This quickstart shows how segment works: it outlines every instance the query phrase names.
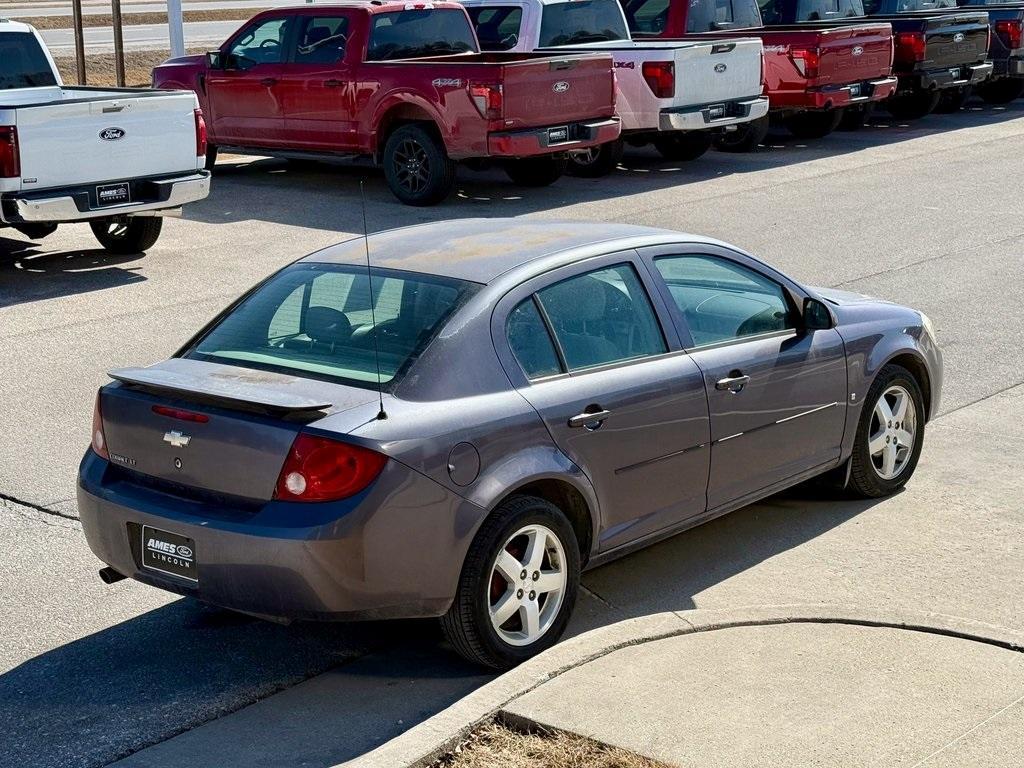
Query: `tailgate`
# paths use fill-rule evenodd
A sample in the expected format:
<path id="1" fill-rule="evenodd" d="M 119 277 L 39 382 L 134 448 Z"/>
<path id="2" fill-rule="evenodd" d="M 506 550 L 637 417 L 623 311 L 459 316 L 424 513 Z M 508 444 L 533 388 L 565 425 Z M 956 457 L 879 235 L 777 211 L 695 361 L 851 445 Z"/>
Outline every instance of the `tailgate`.
<path id="1" fill-rule="evenodd" d="M 683 106 L 727 101 L 759 95 L 762 91 L 762 66 L 763 46 L 760 38 L 735 38 L 695 43 L 675 50 L 676 82 L 675 106 Z"/>
<path id="2" fill-rule="evenodd" d="M 64 88 L 60 99 L 40 104 L 18 107 L 16 115 L 23 178 L 35 178 L 35 182 L 22 186 L 25 190 L 93 184 L 97 182 L 178 174 L 196 170 L 195 96 L 191 93 L 154 93 L 100 92 Z"/>
<path id="3" fill-rule="evenodd" d="M 846 84 L 888 76 L 891 70 L 893 54 L 892 30 L 890 24 L 870 24 L 861 26 L 852 26 L 827 30 L 820 33 L 819 54 L 819 74 L 815 84 Z"/>
<path id="4" fill-rule="evenodd" d="M 612 116 L 615 110 L 615 90 L 611 56 L 607 55 L 571 55 L 525 61 L 503 66 L 503 115 L 508 127 L 535 127 Z"/>
<path id="5" fill-rule="evenodd" d="M 987 59 L 989 36 L 988 14 L 971 12 L 927 17 L 925 65 L 940 67 L 968 64 Z"/>

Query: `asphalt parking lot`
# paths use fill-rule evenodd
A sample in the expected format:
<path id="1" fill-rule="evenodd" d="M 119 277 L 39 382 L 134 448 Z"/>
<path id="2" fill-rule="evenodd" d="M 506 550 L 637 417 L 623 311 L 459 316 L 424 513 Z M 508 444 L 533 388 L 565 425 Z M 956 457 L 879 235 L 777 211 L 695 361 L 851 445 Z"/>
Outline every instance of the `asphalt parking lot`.
<path id="1" fill-rule="evenodd" d="M 805 488 L 775 497 L 588 574 L 573 631 L 655 611 L 792 602 L 857 604 L 925 609 L 1022 629 L 1020 465 L 1024 447 L 1024 222 L 1016 180 L 1023 169 L 1024 102 L 1003 109 L 973 105 L 957 115 L 934 116 L 909 126 L 880 120 L 859 133 L 839 133 L 808 145 L 780 135 L 756 155 L 710 154 L 688 165 L 671 164 L 648 152 L 627 153 L 624 170 L 600 180 L 565 179 L 542 191 L 514 188 L 501 173 L 460 171 L 459 195 L 435 209 L 412 209 L 396 202 L 375 170 L 245 159 L 220 165 L 211 198 L 166 224 L 162 241 L 145 257 L 112 257 L 97 249 L 87 227 L 69 227 L 38 243 L 0 232 L 0 404 L 5 438 L 0 445 L 0 764 L 98 767 L 128 756 L 123 765 L 196 765 L 215 753 L 218 765 L 327 765 L 353 758 L 447 705 L 488 678 L 449 654 L 432 622 L 280 627 L 218 611 L 129 582 L 104 587 L 75 520 L 74 475 L 88 438 L 94 392 L 110 368 L 151 363 L 169 354 L 220 308 L 267 273 L 306 253 L 360 231 L 359 181 L 365 179 L 369 230 L 456 217 L 523 216 L 633 222 L 717 236 L 756 253 L 805 283 L 868 293 L 920 308 L 933 318 L 945 356 L 946 378 L 941 417 L 930 425 L 920 468 L 905 492 L 878 503 L 822 500 Z"/>

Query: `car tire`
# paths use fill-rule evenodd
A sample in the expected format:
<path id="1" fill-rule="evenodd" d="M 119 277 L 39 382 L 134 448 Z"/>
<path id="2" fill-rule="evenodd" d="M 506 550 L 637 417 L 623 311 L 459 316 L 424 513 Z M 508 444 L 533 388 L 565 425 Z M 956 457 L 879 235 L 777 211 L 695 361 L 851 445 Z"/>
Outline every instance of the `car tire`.
<path id="1" fill-rule="evenodd" d="M 122 255 L 143 253 L 151 248 L 157 241 L 161 232 L 163 221 L 162 217 L 133 217 L 101 220 L 90 222 L 92 232 L 103 248 L 112 253 Z"/>
<path id="2" fill-rule="evenodd" d="M 579 587 L 580 557 L 577 540 L 571 524 L 560 509 L 544 499 L 524 495 L 512 497 L 501 503 L 483 524 L 473 540 L 463 565 L 455 598 L 449 610 L 441 619 L 441 626 L 447 639 L 459 654 L 474 663 L 496 669 L 508 669 L 554 645 L 563 633 L 571 616 Z M 528 560 L 531 543 L 542 539 L 546 542 L 541 552 L 542 560 Z M 545 592 L 529 589 L 535 582 L 557 587 Z M 501 617 L 493 617 L 493 611 L 504 608 L 506 620 L 496 626 Z M 538 634 L 530 639 L 528 623 L 531 619 Z M 499 566 L 499 560 L 507 557 L 513 568 Z M 511 571 L 512 578 L 506 579 L 502 574 Z"/>
<path id="3" fill-rule="evenodd" d="M 922 449 L 926 416 L 923 398 L 918 383 L 908 369 L 890 363 L 882 368 L 869 389 L 858 425 L 851 462 L 849 490 L 864 498 L 875 498 L 892 494 L 907 483 L 914 472 Z M 886 414 L 900 414 L 897 398 L 902 398 L 906 405 L 899 419 L 885 419 Z M 912 436 L 911 445 L 906 445 L 908 435 Z M 891 467 L 887 462 L 893 457 Z"/>
<path id="4" fill-rule="evenodd" d="M 690 131 L 688 132 L 675 132 L 660 136 L 654 139 L 653 143 L 655 148 L 666 160 L 677 161 L 692 161 L 702 156 L 710 149 L 714 137 L 707 131 Z"/>
<path id="5" fill-rule="evenodd" d="M 568 159 L 563 157 L 543 156 L 539 157 L 525 158 L 508 161 L 505 165 L 504 169 L 509 178 L 517 185 L 527 187 L 545 187 L 552 184 L 565 174 L 568 164 Z"/>
<path id="6" fill-rule="evenodd" d="M 586 150 L 570 151 L 566 171 L 571 176 L 583 178 L 598 178 L 606 176 L 616 169 L 622 158 L 624 150 L 624 142 L 620 139 Z"/>
<path id="7" fill-rule="evenodd" d="M 839 125 L 845 112 L 843 108 L 820 111 L 807 111 L 797 113 L 786 118 L 785 123 L 787 129 L 796 137 L 802 139 L 820 139 L 832 133 Z"/>
<path id="8" fill-rule="evenodd" d="M 941 95 L 938 91 L 910 91 L 891 97 L 885 104 L 886 108 L 893 117 L 902 120 L 913 120 L 922 118 L 933 112 L 939 102 Z"/>
<path id="9" fill-rule="evenodd" d="M 770 126 L 768 115 L 764 117 L 738 125 L 734 131 L 726 131 L 714 138 L 713 142 L 716 149 L 723 152 L 744 153 L 754 151 L 766 139 Z"/>
<path id="10" fill-rule="evenodd" d="M 448 157 L 442 141 L 421 124 L 407 124 L 401 126 L 390 135 L 385 145 L 383 156 L 384 173 L 388 185 L 394 195 L 403 203 L 414 206 L 430 206 L 441 202 L 451 194 L 455 185 L 456 163 Z"/>
<path id="11" fill-rule="evenodd" d="M 1009 103 L 1024 95 L 1024 78 L 1003 78 L 998 80 L 981 84 L 977 89 L 977 93 L 986 103 L 1000 105 Z"/>
<path id="12" fill-rule="evenodd" d="M 209 143 L 207 146 L 207 151 L 205 157 L 205 162 L 204 166 L 207 171 L 213 171 L 217 161 L 218 153 L 218 147 Z"/>
<path id="13" fill-rule="evenodd" d="M 939 102 L 936 106 L 935 112 L 946 114 L 956 113 L 966 104 L 973 92 L 973 88 L 970 85 L 957 88 L 947 89 L 941 92 Z"/>
<path id="14" fill-rule="evenodd" d="M 874 108 L 874 104 L 871 104 L 846 108 L 838 126 L 838 130 L 845 131 L 857 131 L 863 129 L 867 121 L 873 116 Z"/>

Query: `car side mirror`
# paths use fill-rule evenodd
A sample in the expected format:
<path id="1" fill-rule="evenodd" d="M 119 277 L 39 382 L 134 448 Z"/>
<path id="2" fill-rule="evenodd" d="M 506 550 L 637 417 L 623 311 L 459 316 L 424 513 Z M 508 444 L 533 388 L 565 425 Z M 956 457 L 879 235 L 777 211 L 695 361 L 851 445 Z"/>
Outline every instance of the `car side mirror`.
<path id="1" fill-rule="evenodd" d="M 831 313 L 825 304 L 820 300 L 809 297 L 805 299 L 803 307 L 803 314 L 804 328 L 807 330 L 819 330 L 834 328 L 834 321 Z"/>
<path id="2" fill-rule="evenodd" d="M 207 64 L 209 69 L 219 70 L 224 68 L 224 60 L 220 51 L 216 50 L 214 51 L 208 51 L 206 55 L 207 59 Z"/>

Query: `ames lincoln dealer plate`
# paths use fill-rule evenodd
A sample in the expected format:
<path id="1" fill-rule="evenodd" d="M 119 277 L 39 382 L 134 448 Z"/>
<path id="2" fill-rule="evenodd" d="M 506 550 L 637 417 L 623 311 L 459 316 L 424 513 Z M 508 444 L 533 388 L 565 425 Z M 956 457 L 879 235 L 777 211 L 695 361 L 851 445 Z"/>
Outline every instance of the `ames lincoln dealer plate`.
<path id="1" fill-rule="evenodd" d="M 143 525 L 142 530 L 142 567 L 197 582 L 198 578 L 196 561 L 195 544 L 192 539 L 177 534 Z"/>

